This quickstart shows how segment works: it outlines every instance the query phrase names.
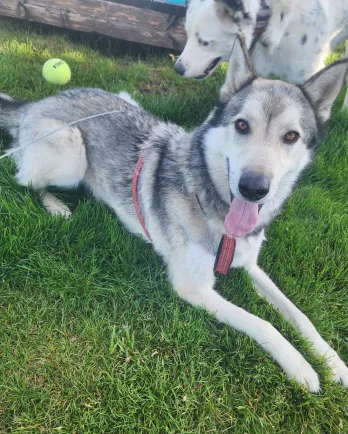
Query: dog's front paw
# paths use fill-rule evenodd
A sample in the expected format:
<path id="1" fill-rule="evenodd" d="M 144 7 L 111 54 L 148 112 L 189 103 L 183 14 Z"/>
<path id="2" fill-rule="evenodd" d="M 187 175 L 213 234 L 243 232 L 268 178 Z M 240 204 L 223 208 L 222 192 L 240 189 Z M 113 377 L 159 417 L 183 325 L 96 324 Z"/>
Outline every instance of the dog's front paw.
<path id="1" fill-rule="evenodd" d="M 312 393 L 319 393 L 321 389 L 320 388 L 320 384 L 318 375 L 307 361 L 299 354 L 296 360 L 289 360 L 289 364 L 286 368 L 286 372 L 289 378 L 294 380 L 303 385 Z"/>
<path id="2" fill-rule="evenodd" d="M 301 384 L 309 391 L 313 393 L 317 393 L 320 392 L 320 385 L 318 375 L 312 367 L 300 353 L 300 352 L 293 347 L 289 342 L 284 339 L 278 339 L 277 344 L 273 346 L 271 353 L 275 359 L 283 369 L 287 375 L 289 379 L 294 380 Z M 269 343 L 263 347 L 269 348 Z"/>
<path id="3" fill-rule="evenodd" d="M 338 355 L 334 350 L 331 350 L 329 354 L 326 355 L 327 359 L 327 361 L 331 369 L 332 373 L 332 377 L 333 381 L 334 381 L 348 387 L 348 368 Z"/>

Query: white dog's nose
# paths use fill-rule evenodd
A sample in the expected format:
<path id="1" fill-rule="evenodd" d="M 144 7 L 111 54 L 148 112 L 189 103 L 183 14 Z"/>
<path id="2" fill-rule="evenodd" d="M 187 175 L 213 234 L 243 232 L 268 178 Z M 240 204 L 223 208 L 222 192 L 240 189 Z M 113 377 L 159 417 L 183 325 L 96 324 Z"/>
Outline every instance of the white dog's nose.
<path id="1" fill-rule="evenodd" d="M 185 73 L 185 68 L 180 59 L 175 63 L 174 68 L 174 70 L 180 75 L 184 75 Z"/>

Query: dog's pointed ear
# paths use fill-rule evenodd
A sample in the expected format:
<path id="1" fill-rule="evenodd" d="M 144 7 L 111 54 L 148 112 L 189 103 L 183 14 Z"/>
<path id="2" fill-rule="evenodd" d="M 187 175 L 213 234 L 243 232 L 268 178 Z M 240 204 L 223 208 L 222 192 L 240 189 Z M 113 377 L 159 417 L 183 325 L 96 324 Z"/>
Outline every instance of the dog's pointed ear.
<path id="1" fill-rule="evenodd" d="M 256 78 L 256 74 L 253 68 L 251 60 L 248 53 L 248 50 L 245 44 L 243 37 L 237 35 L 233 46 L 230 58 L 225 82 L 220 92 L 220 97 L 221 101 L 225 101 L 229 99 L 233 93 L 237 91 L 252 78 Z"/>
<path id="2" fill-rule="evenodd" d="M 247 22 L 250 18 L 249 13 L 247 13 L 243 0 L 215 0 L 215 10 L 217 14 L 220 19 L 229 19 L 237 23 L 243 19 Z"/>
<path id="3" fill-rule="evenodd" d="M 248 10 L 246 9 L 245 0 L 215 0 L 214 3 L 215 13 L 219 20 L 223 30 L 229 33 L 237 34 L 238 30 L 241 26 L 244 30 L 244 34 L 248 36 L 247 39 L 251 43 L 254 24 L 257 15 L 258 7 Z"/>
<path id="4" fill-rule="evenodd" d="M 242 13 L 244 10 L 244 6 L 242 0 L 215 0 L 215 8 L 217 13 L 220 18 L 226 16 L 234 17 L 235 14 L 241 11 Z"/>
<path id="5" fill-rule="evenodd" d="M 329 119 L 332 106 L 342 87 L 348 71 L 348 59 L 347 59 L 337 61 L 320 71 L 301 86 L 314 108 L 320 121 L 325 122 Z"/>

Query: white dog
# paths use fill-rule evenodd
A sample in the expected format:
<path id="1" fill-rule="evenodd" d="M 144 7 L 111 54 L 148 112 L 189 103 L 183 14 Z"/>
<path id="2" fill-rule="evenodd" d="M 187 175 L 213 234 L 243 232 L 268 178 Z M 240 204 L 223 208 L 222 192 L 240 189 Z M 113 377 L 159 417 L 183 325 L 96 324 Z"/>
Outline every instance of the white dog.
<path id="1" fill-rule="evenodd" d="M 254 66 L 257 73 L 264 77 L 274 74 L 283 79 L 292 83 L 298 84 L 302 83 L 322 68 L 329 53 L 348 37 L 348 0 L 340 0 L 336 2 L 325 0 L 267 0 L 267 6 L 263 0 L 191 0 L 188 8 L 185 25 L 188 38 L 185 48 L 175 65 L 175 70 L 184 77 L 201 79 L 209 76 L 222 61 L 228 61 L 236 35 L 241 32 L 244 36 L 247 44 L 251 51 Z M 254 38 L 258 15 L 261 9 L 269 8 L 269 19 L 266 29 L 258 38 Z M 344 105 L 348 108 L 348 96 Z"/>

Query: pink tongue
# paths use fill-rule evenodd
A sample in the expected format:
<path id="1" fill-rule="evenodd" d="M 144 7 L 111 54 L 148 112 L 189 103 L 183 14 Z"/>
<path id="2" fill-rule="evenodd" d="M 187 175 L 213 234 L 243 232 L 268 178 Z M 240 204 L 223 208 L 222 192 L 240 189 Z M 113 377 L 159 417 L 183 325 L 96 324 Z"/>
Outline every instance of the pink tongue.
<path id="1" fill-rule="evenodd" d="M 225 219 L 224 224 L 226 231 L 231 235 L 235 237 L 242 237 L 246 235 L 253 229 L 257 222 L 258 218 L 258 204 L 251 203 L 240 199 L 235 197 L 232 202 L 228 213 Z"/>

